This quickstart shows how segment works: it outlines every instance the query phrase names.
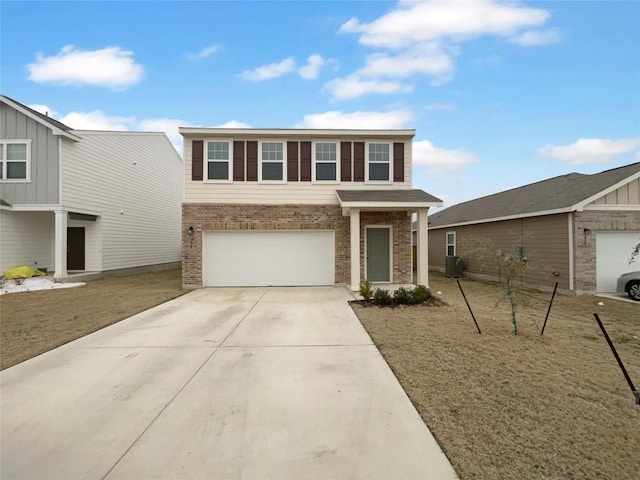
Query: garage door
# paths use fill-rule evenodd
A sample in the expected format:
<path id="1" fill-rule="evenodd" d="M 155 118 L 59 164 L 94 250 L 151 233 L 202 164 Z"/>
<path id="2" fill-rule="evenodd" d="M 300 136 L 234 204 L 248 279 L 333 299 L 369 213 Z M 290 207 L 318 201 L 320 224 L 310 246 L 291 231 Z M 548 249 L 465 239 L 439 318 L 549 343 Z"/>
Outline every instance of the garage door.
<path id="1" fill-rule="evenodd" d="M 596 288 L 598 292 L 615 292 L 617 278 L 623 273 L 640 269 L 640 265 L 636 263 L 629 265 L 628 261 L 633 248 L 640 240 L 640 232 L 596 232 Z"/>
<path id="2" fill-rule="evenodd" d="M 270 286 L 334 285 L 334 231 L 328 231 L 251 231 L 205 232 L 203 259 L 203 275 L 205 286 Z"/>

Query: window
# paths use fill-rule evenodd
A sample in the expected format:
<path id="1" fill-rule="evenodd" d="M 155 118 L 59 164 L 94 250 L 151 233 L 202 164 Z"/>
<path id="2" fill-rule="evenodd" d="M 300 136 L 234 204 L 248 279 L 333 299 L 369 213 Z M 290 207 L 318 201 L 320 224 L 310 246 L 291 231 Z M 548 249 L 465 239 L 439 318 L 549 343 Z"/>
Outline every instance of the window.
<path id="1" fill-rule="evenodd" d="M 368 143 L 368 159 L 367 163 L 368 169 L 368 181 L 385 181 L 387 182 L 391 180 L 390 144 L 386 143 Z"/>
<path id="2" fill-rule="evenodd" d="M 230 149 L 229 146 L 230 142 L 226 141 L 207 141 L 207 153 L 206 162 L 207 174 L 206 176 L 207 180 L 216 180 L 231 181 Z"/>
<path id="3" fill-rule="evenodd" d="M 263 181 L 270 181 L 281 182 L 285 180 L 284 147 L 284 142 L 261 142 L 260 163 L 260 179 Z"/>
<path id="4" fill-rule="evenodd" d="M 315 150 L 314 157 L 315 163 L 314 172 L 315 174 L 314 181 L 336 181 L 338 172 L 337 161 L 337 143 L 314 143 Z"/>
<path id="5" fill-rule="evenodd" d="M 4 181 L 22 181 L 29 180 L 29 176 L 30 170 L 29 166 L 30 162 L 30 140 L 21 140 L 17 141 L 4 141 L 0 143 L 0 179 Z"/>
<path id="6" fill-rule="evenodd" d="M 446 235 L 446 255 L 449 256 L 455 256 L 456 254 L 456 233 L 454 232 L 447 232 Z"/>

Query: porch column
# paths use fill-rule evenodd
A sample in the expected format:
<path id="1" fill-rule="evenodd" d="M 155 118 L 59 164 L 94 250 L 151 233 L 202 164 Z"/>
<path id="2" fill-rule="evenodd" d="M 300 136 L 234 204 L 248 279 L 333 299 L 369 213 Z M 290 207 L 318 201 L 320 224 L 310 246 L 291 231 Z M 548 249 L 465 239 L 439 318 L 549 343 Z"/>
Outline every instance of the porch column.
<path id="1" fill-rule="evenodd" d="M 67 277 L 67 224 L 68 212 L 63 210 L 55 210 L 55 217 L 54 248 L 54 279 L 61 279 Z"/>
<path id="2" fill-rule="evenodd" d="M 350 209 L 350 248 L 351 270 L 351 285 L 350 287 L 352 291 L 356 291 L 359 289 L 360 281 L 360 209 Z"/>
<path id="3" fill-rule="evenodd" d="M 428 208 L 418 209 L 417 214 L 417 272 L 416 283 L 419 285 L 429 286 L 428 279 L 428 222 L 427 218 Z"/>

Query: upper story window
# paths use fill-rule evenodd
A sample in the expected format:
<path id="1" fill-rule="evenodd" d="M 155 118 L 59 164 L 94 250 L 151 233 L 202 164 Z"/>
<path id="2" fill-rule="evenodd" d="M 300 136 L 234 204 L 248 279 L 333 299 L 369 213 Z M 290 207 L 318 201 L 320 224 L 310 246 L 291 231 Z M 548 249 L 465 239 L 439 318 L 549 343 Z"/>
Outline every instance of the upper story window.
<path id="1" fill-rule="evenodd" d="M 338 181 L 337 142 L 318 142 L 314 144 L 314 181 Z"/>
<path id="2" fill-rule="evenodd" d="M 207 180 L 214 180 L 231 181 L 230 151 L 230 142 L 226 141 L 208 141 L 207 143 L 206 164 Z"/>
<path id="3" fill-rule="evenodd" d="M 271 141 L 269 142 L 261 142 L 259 156 L 260 162 L 259 166 L 260 170 L 260 180 L 268 182 L 283 182 L 286 178 L 284 155 L 284 142 L 279 142 Z"/>
<path id="4" fill-rule="evenodd" d="M 30 140 L 5 140 L 0 143 L 0 180 L 9 182 L 12 181 L 28 181 L 30 174 Z"/>
<path id="5" fill-rule="evenodd" d="M 367 166 L 367 181 L 374 181 L 388 182 L 392 180 L 391 167 L 391 149 L 389 143 L 368 143 Z"/>
<path id="6" fill-rule="evenodd" d="M 446 235 L 446 255 L 449 256 L 455 256 L 456 254 L 456 233 L 454 232 L 447 232 Z"/>

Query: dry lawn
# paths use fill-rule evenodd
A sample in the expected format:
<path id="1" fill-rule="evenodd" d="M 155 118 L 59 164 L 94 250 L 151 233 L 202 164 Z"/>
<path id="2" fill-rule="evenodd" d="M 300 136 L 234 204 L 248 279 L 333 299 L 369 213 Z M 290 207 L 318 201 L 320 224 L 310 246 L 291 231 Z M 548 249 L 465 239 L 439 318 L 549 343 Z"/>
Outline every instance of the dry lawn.
<path id="1" fill-rule="evenodd" d="M 4 369 L 152 307 L 183 294 L 180 269 L 127 276 L 110 277 L 86 282 L 86 286 L 70 288 L 6 294 L 0 297 L 0 368 Z"/>
<path id="2" fill-rule="evenodd" d="M 640 478 L 640 405 L 636 405 L 630 390 L 592 315 L 598 312 L 636 385 L 640 389 L 640 305 L 596 297 L 557 296 L 544 335 L 539 335 L 551 293 L 529 292 L 528 305 L 521 307 L 519 314 L 520 335 L 513 337 L 507 303 L 494 306 L 502 296 L 502 288 L 490 283 L 463 280 L 463 285 L 483 332 L 478 335 L 454 280 L 434 274 L 431 278 L 432 292 L 440 291 L 448 306 L 383 308 L 354 305 L 354 310 L 393 370 L 407 393 L 463 480 L 590 479 L 635 480 Z"/>

